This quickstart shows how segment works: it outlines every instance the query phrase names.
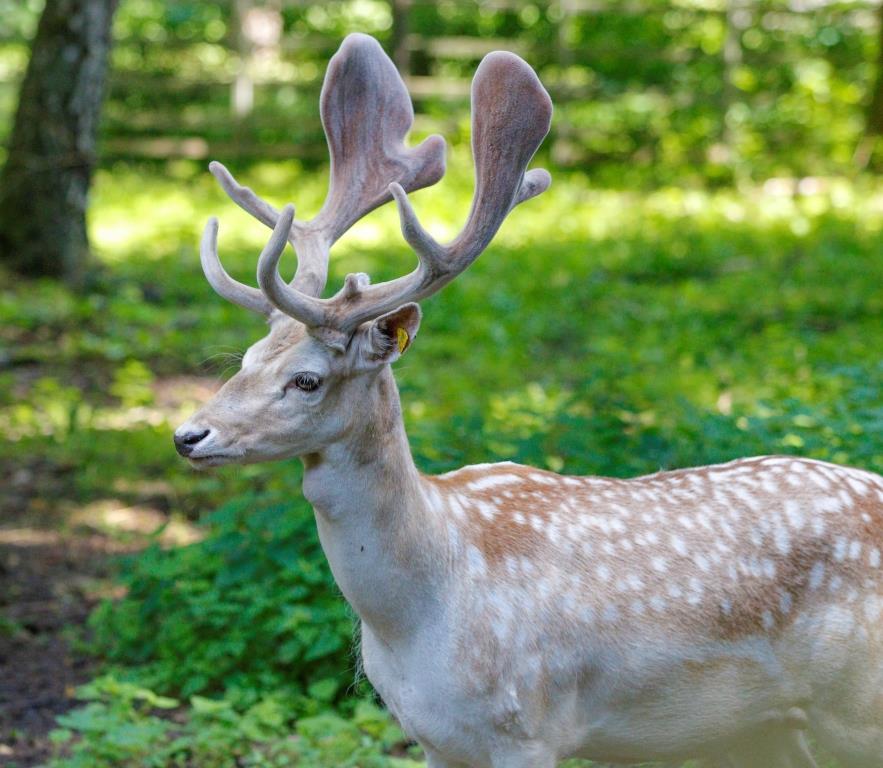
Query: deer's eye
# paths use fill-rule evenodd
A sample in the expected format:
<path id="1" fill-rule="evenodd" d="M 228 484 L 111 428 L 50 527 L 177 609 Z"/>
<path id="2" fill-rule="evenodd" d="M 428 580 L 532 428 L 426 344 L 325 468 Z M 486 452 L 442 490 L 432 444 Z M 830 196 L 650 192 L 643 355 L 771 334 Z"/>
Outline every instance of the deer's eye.
<path id="1" fill-rule="evenodd" d="M 300 372 L 295 375 L 288 383 L 285 388 L 287 390 L 292 388 L 296 388 L 305 392 L 311 392 L 317 390 L 321 383 L 321 379 L 317 374 L 309 372 Z"/>

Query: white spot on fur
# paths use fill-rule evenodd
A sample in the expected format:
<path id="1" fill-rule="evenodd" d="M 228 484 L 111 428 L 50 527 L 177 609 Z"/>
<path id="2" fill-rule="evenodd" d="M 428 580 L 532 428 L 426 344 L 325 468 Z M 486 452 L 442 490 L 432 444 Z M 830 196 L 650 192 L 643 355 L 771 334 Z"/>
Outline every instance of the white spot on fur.
<path id="1" fill-rule="evenodd" d="M 868 560 L 869 564 L 872 568 L 878 568 L 881 563 L 881 553 L 878 548 L 874 547 L 870 551 Z"/>
<path id="2" fill-rule="evenodd" d="M 438 514 L 442 514 L 444 511 L 444 506 L 442 498 L 438 491 L 432 483 L 428 483 L 424 485 L 425 494 L 428 505 L 432 511 Z"/>
<path id="3" fill-rule="evenodd" d="M 792 595 L 786 592 L 781 595 L 779 603 L 780 612 L 783 614 L 788 614 L 791 610 L 793 603 Z"/>
<path id="4" fill-rule="evenodd" d="M 790 551 L 790 537 L 787 530 L 780 524 L 778 524 L 774 532 L 774 540 L 776 548 L 780 554 L 787 555 Z"/>
<path id="5" fill-rule="evenodd" d="M 496 487 L 509 485 L 521 482 L 521 478 L 517 475 L 509 474 L 496 475 L 492 474 L 469 483 L 467 487 L 471 490 L 476 491 L 481 491 Z"/>
<path id="6" fill-rule="evenodd" d="M 621 534 L 626 532 L 626 526 L 622 522 L 622 521 L 616 518 L 613 518 L 609 520 L 610 529 L 616 532 Z"/>
<path id="7" fill-rule="evenodd" d="M 815 511 L 820 513 L 831 512 L 837 512 L 841 510 L 843 505 L 837 497 L 831 496 L 827 496 L 814 499 L 812 503 Z"/>
<path id="8" fill-rule="evenodd" d="M 661 613 L 666 610 L 667 606 L 665 599 L 658 595 L 653 595 L 649 600 L 649 604 L 652 609 L 657 612 Z"/>
<path id="9" fill-rule="evenodd" d="M 455 518 L 460 519 L 465 518 L 465 512 L 461 504 L 458 499 L 456 494 L 451 494 L 447 499 L 448 505 Z"/>
<path id="10" fill-rule="evenodd" d="M 813 566 L 810 572 L 808 584 L 811 590 L 815 590 L 819 588 L 823 582 L 825 571 L 825 564 L 821 561 L 817 561 Z"/>
<path id="11" fill-rule="evenodd" d="M 785 515 L 790 525 L 799 531 L 805 524 L 805 517 L 800 503 L 793 499 L 787 499 L 784 504 L 784 509 Z"/>
<path id="12" fill-rule="evenodd" d="M 857 560 L 860 558 L 862 546 L 861 542 L 857 540 L 853 540 L 849 545 L 849 549 L 848 556 L 850 560 Z"/>
<path id="13" fill-rule="evenodd" d="M 671 544 L 674 549 L 678 554 L 682 556 L 686 556 L 688 552 L 686 544 L 682 538 L 675 534 L 672 534 L 670 537 Z"/>
<path id="14" fill-rule="evenodd" d="M 777 493 L 779 489 L 776 483 L 772 482 L 769 478 L 764 477 L 761 481 L 760 485 L 763 491 L 768 494 L 773 495 Z"/>
<path id="15" fill-rule="evenodd" d="M 498 511 L 496 507 L 479 499 L 475 503 L 480 514 L 485 520 L 492 521 Z"/>
<path id="16" fill-rule="evenodd" d="M 836 562 L 842 562 L 845 560 L 847 553 L 848 543 L 845 537 L 839 536 L 835 541 L 833 551 L 833 556 Z"/>
<path id="17" fill-rule="evenodd" d="M 486 573 L 486 562 L 480 551 L 473 545 L 469 545 L 466 550 L 468 567 L 474 574 L 483 575 Z"/>
<path id="18" fill-rule="evenodd" d="M 449 547 L 454 555 L 458 555 L 461 550 L 461 541 L 460 532 L 453 522 L 449 521 L 448 520 L 447 527 Z"/>
<path id="19" fill-rule="evenodd" d="M 853 476 L 847 476 L 846 480 L 849 485 L 853 490 L 856 494 L 862 495 L 866 494 L 868 490 L 868 486 L 865 483 Z"/>

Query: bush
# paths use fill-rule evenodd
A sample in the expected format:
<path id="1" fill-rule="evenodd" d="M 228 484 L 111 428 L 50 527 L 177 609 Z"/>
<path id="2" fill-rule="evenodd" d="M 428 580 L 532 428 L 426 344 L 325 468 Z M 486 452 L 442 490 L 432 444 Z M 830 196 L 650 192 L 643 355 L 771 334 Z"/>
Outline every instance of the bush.
<path id="1" fill-rule="evenodd" d="M 332 703 L 354 679 L 351 655 L 353 624 L 349 610 L 336 589 L 320 549 L 311 510 L 301 501 L 283 504 L 249 495 L 236 498 L 205 518 L 206 540 L 167 552 L 155 545 L 127 560 L 122 577 L 128 593 L 121 601 L 103 603 L 90 618 L 97 651 L 111 662 L 131 668 L 129 673 L 148 687 L 185 696 L 222 693 L 239 704 L 251 705 L 266 691 L 282 691 L 300 703 L 299 710 L 310 711 L 309 702 Z"/>
<path id="2" fill-rule="evenodd" d="M 50 737 L 66 755 L 50 762 L 51 768 L 166 768 L 170 766 L 196 766 L 203 768 L 279 768 L 290 765 L 305 768 L 417 768 L 416 761 L 388 756 L 391 749 L 406 753 L 403 735 L 384 712 L 370 701 L 360 701 L 349 719 L 327 712 L 292 723 L 291 709 L 280 696 L 264 695 L 248 708 L 239 708 L 227 698 L 219 700 L 193 696 L 186 707 L 178 701 L 106 675 L 79 689 L 77 697 L 89 703 L 58 718 L 59 727 Z"/>

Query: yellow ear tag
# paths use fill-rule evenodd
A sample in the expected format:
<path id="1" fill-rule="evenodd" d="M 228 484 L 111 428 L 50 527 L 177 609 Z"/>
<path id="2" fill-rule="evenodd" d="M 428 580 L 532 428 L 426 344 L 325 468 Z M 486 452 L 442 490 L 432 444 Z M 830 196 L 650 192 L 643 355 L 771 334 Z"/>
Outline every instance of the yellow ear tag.
<path id="1" fill-rule="evenodd" d="M 397 331 L 397 335 L 398 349 L 400 354 L 403 354 L 407 348 L 410 342 L 409 333 L 403 328 L 398 326 Z"/>

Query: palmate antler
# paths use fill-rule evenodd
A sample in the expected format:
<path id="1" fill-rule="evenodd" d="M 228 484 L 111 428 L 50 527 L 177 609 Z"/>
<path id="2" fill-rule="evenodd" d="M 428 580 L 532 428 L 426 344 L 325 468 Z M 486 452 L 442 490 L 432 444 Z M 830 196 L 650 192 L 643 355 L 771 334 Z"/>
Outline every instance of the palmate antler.
<path id="1" fill-rule="evenodd" d="M 291 286 L 306 295 L 319 296 L 326 284 L 330 248 L 357 220 L 392 198 L 387 187 L 392 179 L 411 191 L 435 184 L 445 173 L 445 142 L 439 135 L 430 136 L 415 148 L 406 148 L 403 142 L 413 122 L 413 110 L 408 92 L 395 67 L 374 39 L 362 34 L 349 35 L 329 63 L 320 98 L 320 112 L 332 162 L 328 194 L 319 213 L 309 222 L 298 221 L 278 210 L 238 182 L 220 162 L 210 163 L 210 170 L 232 201 L 276 232 L 267 247 L 281 253 L 287 240 L 297 253 L 298 267 Z M 211 218 L 204 231 L 201 247 L 201 262 L 208 281 L 220 295 L 244 307 L 269 315 L 274 308 L 262 292 L 233 280 L 221 266 L 217 253 L 217 219 Z"/>
<path id="2" fill-rule="evenodd" d="M 549 129 L 552 107 L 550 98 L 532 69 L 514 53 L 494 52 L 481 61 L 472 83 L 472 148 L 477 176 L 471 211 L 462 232 L 449 245 L 438 244 L 419 223 L 405 192 L 435 183 L 443 170 L 443 141 L 432 136 L 415 150 L 389 149 L 390 139 L 400 144 L 411 122 L 410 102 L 392 63 L 370 37 L 349 36 L 331 62 L 323 94 L 323 117 L 332 153 L 332 182 L 327 201 L 315 219 L 307 224 L 292 221 L 293 207 L 287 206 L 281 214 L 213 166 L 213 171 L 235 202 L 275 229 L 257 264 L 261 292 L 232 281 L 221 268 L 216 255 L 216 222 L 210 221 L 203 240 L 203 264 L 212 286 L 229 299 L 213 278 L 220 272 L 225 290 L 234 285 L 239 303 L 254 307 L 271 305 L 330 338 L 344 339 L 361 324 L 410 301 L 417 301 L 436 292 L 466 269 L 486 248 L 512 207 L 545 191 L 551 176 L 543 169 L 524 171 Z M 317 298 L 327 275 L 327 248 L 356 220 L 391 197 L 397 199 L 403 234 L 420 259 L 417 268 L 410 274 L 373 286 L 362 273 L 348 275 L 342 289 L 330 299 Z M 336 131 L 328 131 L 329 78 L 333 68 L 349 51 L 358 51 L 364 73 L 373 75 L 361 79 L 354 109 L 343 100 L 350 88 L 337 88 L 333 101 L 341 111 L 361 113 L 362 121 L 335 121 Z M 299 263 L 296 279 L 289 285 L 280 277 L 277 266 L 287 239 L 296 247 Z M 382 133 L 385 124 L 373 118 L 374 107 L 361 96 L 366 92 L 382 93 L 380 112 L 388 117 L 387 134 Z M 375 160 L 382 147 L 385 163 Z M 377 127 L 365 129 L 365 121 Z"/>

